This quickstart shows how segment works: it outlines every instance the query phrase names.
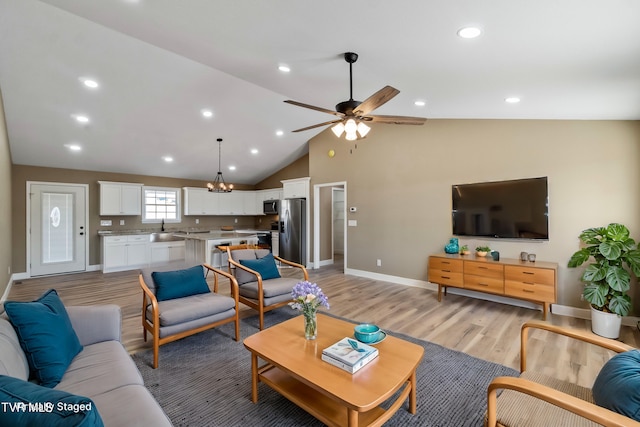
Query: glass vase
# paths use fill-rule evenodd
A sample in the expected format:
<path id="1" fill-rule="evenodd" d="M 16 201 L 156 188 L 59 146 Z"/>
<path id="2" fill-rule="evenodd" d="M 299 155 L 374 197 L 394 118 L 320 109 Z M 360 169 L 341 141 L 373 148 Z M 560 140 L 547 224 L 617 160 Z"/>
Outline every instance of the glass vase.
<path id="1" fill-rule="evenodd" d="M 307 313 L 303 313 L 304 320 L 305 338 L 308 340 L 312 340 L 316 339 L 317 335 L 317 324 L 316 311 Z"/>

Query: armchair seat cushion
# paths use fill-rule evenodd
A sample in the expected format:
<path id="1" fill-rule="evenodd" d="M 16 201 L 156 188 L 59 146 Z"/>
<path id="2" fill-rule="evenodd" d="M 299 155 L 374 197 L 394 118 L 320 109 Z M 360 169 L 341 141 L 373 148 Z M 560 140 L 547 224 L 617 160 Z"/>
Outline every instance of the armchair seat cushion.
<path id="1" fill-rule="evenodd" d="M 186 297 L 158 302 L 159 308 L 159 321 L 160 327 L 171 326 L 211 316 L 231 310 L 235 309 L 235 301 L 233 298 L 209 292 L 204 294 L 199 294 Z M 149 305 L 146 311 L 147 320 L 153 321 L 151 306 Z"/>
<path id="2" fill-rule="evenodd" d="M 287 295 L 290 300 L 293 287 L 301 280 L 295 278 L 283 277 L 272 279 L 267 281 L 263 281 L 263 291 L 265 299 L 283 295 Z M 246 283 L 239 287 L 239 291 L 240 295 L 247 298 L 256 299 L 258 298 L 258 281 Z"/>
<path id="3" fill-rule="evenodd" d="M 523 427 L 544 426 L 564 426 L 579 427 L 584 426 L 595 427 L 599 425 L 568 411 L 522 393 L 511 390 L 503 390 L 498 401 L 498 425 Z M 591 403 L 595 405 L 591 389 L 535 372 L 524 371 L 520 377 L 555 389 L 574 396 Z"/>

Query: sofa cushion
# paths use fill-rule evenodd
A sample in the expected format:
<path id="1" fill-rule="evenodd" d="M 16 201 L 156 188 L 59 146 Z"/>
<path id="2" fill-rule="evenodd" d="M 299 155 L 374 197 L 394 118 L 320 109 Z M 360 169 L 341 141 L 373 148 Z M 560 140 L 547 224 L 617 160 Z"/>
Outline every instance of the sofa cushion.
<path id="1" fill-rule="evenodd" d="M 170 427 L 173 425 L 152 395 L 144 385 L 128 385 L 117 389 L 92 397 L 103 419 L 110 426 L 143 427 Z M 203 424 L 212 423 L 211 419 L 207 419 Z M 179 415 L 175 415 L 179 420 Z"/>
<path id="2" fill-rule="evenodd" d="M 211 293 L 195 295 L 183 298 L 170 300 L 159 302 L 159 322 L 161 327 L 175 325 L 206 317 L 225 312 L 231 309 L 235 309 L 235 300 L 230 297 L 217 294 L 210 292 Z M 150 306 L 147 310 L 147 319 L 152 320 Z"/>
<path id="3" fill-rule="evenodd" d="M 163 301 L 211 292 L 205 279 L 202 266 L 198 265 L 187 269 L 173 271 L 159 272 L 153 272 L 152 275 L 156 290 L 156 296 L 158 301 Z"/>
<path id="4" fill-rule="evenodd" d="M 267 255 L 261 258 L 252 260 L 253 259 L 240 260 L 241 264 L 257 272 L 261 275 L 263 281 L 278 278 L 282 277 L 281 276 L 276 265 L 275 260 L 272 254 L 268 253 Z"/>
<path id="5" fill-rule="evenodd" d="M 26 380 L 29 378 L 29 366 L 25 355 L 15 331 L 8 319 L 3 316 L 0 319 L 0 375 L 7 375 Z"/>
<path id="6" fill-rule="evenodd" d="M 601 406 L 624 415 L 635 420 L 640 421 L 640 350 L 631 350 L 616 355 L 605 364 L 599 373 L 592 388 L 593 396 L 597 405 Z"/>
<path id="7" fill-rule="evenodd" d="M 33 302 L 5 302 L 5 309 L 11 323 L 15 329 L 28 361 L 32 375 L 45 387 L 54 387 L 61 379 L 72 360 L 83 349 L 73 329 L 65 308 L 56 291 L 52 289 L 44 293 L 40 298 Z"/>
<path id="8" fill-rule="evenodd" d="M 7 426 L 78 426 L 87 427 L 104 425 L 96 406 L 91 399 L 66 392 L 45 387 L 19 379 L 1 375 L 0 380 L 0 400 L 7 409 L 0 410 L 0 425 Z M 12 410 L 11 404 L 24 404 L 28 405 L 25 410 Z"/>

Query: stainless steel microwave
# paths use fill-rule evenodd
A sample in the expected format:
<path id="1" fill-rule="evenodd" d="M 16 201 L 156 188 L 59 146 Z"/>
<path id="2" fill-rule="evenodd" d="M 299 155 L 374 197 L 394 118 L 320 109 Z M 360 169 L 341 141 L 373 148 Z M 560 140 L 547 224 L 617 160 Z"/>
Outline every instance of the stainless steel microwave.
<path id="1" fill-rule="evenodd" d="M 280 212 L 278 212 L 279 208 L 279 200 L 269 200 L 263 202 L 263 213 L 267 215 L 276 215 Z"/>

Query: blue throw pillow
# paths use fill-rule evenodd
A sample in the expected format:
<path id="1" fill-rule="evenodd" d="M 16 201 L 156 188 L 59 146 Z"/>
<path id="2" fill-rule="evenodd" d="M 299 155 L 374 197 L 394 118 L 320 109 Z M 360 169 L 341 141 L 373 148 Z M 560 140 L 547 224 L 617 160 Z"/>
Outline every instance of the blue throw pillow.
<path id="1" fill-rule="evenodd" d="M 253 260 L 252 259 L 240 260 L 240 264 L 241 264 L 259 273 L 263 280 L 267 280 L 281 277 L 277 267 L 272 253 L 268 253 L 267 255 L 262 258 Z"/>
<path id="2" fill-rule="evenodd" d="M 597 405 L 601 406 L 624 415 L 635 420 L 640 421 L 640 351 L 636 350 L 632 350 L 615 355 L 605 364 L 596 379 L 592 388 L 594 400 Z"/>
<path id="3" fill-rule="evenodd" d="M 10 321 L 16 331 L 22 348 L 26 355 L 31 373 L 43 386 L 51 388 L 58 384 L 74 357 L 83 349 L 73 328 L 65 308 L 56 291 L 52 289 L 45 292 L 38 300 L 31 302 L 6 302 L 4 306 Z"/>
<path id="4" fill-rule="evenodd" d="M 43 387 L 33 383 L 8 376 L 0 375 L 0 414 L 0 426 L 32 426 L 65 427 L 76 426 L 89 427 L 93 426 L 102 427 L 104 424 L 93 401 L 86 397 L 78 396 L 59 390 Z"/>
<path id="5" fill-rule="evenodd" d="M 153 272 L 152 275 L 156 290 L 156 297 L 158 301 L 162 301 L 210 292 L 209 287 L 204 277 L 203 267 L 199 265 L 187 269 L 164 272 Z"/>

